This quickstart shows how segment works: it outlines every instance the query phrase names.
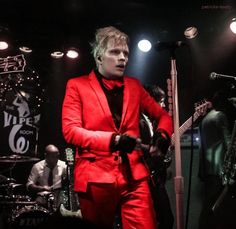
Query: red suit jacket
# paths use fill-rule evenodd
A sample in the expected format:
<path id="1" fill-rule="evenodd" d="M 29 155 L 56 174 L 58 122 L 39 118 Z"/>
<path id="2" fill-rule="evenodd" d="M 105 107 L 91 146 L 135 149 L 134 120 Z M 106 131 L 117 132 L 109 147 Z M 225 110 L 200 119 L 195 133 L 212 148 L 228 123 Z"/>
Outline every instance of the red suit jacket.
<path id="1" fill-rule="evenodd" d="M 156 119 L 159 122 L 158 129 L 165 129 L 171 137 L 172 131 L 172 119 L 165 110 L 161 108 L 159 104 L 146 92 L 138 80 L 134 78 L 126 76 L 124 78 L 124 91 L 122 117 L 121 123 L 119 129 L 116 128 L 106 97 L 96 77 L 94 71 L 87 75 L 71 79 L 68 81 L 62 109 L 62 128 L 64 137 L 67 142 L 77 146 L 76 158 L 74 174 L 74 187 L 75 191 L 85 192 L 87 187 L 87 182 L 113 183 L 116 178 L 115 174 L 117 170 L 114 165 L 114 157 L 118 152 L 111 152 L 109 147 L 112 133 L 127 134 L 134 137 L 140 137 L 139 122 L 140 116 L 140 112 L 145 112 L 152 118 Z M 142 160 L 142 152 L 139 150 L 135 150 L 128 155 L 132 174 L 134 179 L 138 180 L 148 176 L 149 172 Z"/>

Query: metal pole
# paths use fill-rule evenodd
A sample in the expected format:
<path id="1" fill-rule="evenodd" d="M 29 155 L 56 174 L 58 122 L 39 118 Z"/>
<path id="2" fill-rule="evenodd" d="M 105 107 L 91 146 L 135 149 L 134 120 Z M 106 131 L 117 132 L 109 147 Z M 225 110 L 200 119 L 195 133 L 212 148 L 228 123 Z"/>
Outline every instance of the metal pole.
<path id="1" fill-rule="evenodd" d="M 177 77 L 176 62 L 175 58 L 171 58 L 171 72 L 172 88 L 173 108 L 173 114 L 174 130 L 175 142 L 174 140 L 175 150 L 175 167 L 176 175 L 174 179 L 175 192 L 176 196 L 176 228 L 179 229 L 183 229 L 184 227 L 183 200 L 184 181 L 182 176 L 181 167 L 181 159 L 180 144 L 179 125 L 179 121 L 178 100 L 178 96 Z"/>

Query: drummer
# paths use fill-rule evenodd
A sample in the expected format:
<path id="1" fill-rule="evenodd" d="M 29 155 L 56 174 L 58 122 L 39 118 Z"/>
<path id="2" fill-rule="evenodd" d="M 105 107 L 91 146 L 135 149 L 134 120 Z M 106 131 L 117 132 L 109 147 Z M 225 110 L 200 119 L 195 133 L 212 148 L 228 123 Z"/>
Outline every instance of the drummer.
<path id="1" fill-rule="evenodd" d="M 42 206 L 49 207 L 48 204 L 49 198 L 55 198 L 54 203 L 57 203 L 57 199 L 59 194 L 62 187 L 62 181 L 66 176 L 66 167 L 67 167 L 65 162 L 59 159 L 59 149 L 54 145 L 50 144 L 45 147 L 45 159 L 40 161 L 33 165 L 26 186 L 27 190 L 31 193 L 32 196 L 36 196 L 36 202 Z"/>

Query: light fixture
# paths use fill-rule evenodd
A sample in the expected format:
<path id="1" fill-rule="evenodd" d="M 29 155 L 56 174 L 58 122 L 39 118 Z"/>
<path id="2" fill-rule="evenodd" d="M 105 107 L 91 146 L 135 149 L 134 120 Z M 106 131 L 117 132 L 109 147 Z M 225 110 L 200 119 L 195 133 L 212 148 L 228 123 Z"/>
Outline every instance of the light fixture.
<path id="1" fill-rule="evenodd" d="M 146 52 L 150 51 L 150 50 L 152 46 L 150 41 L 145 39 L 142 40 L 138 42 L 138 47 L 142 52 Z"/>
<path id="2" fill-rule="evenodd" d="M 79 54 L 77 50 L 78 49 L 72 48 L 70 49 L 66 52 L 66 56 L 69 58 L 73 59 L 78 58 Z"/>
<path id="3" fill-rule="evenodd" d="M 236 34 L 236 18 L 234 18 L 231 20 L 230 27 L 231 31 L 235 34 Z"/>
<path id="4" fill-rule="evenodd" d="M 32 49 L 28 47 L 24 46 L 20 46 L 22 47 L 19 47 L 19 50 L 24 53 L 31 53 L 32 51 Z"/>
<path id="5" fill-rule="evenodd" d="M 10 32 L 8 27 L 0 24 L 0 50 L 4 50 L 8 49 L 12 42 L 10 41 L 12 40 L 11 37 Z"/>
<path id="6" fill-rule="evenodd" d="M 56 58 L 54 59 L 59 59 L 63 57 L 64 55 L 64 53 L 60 51 L 55 51 L 51 53 L 51 57 Z"/>
<path id="7" fill-rule="evenodd" d="M 184 30 L 184 34 L 187 39 L 191 39 L 195 38 L 198 34 L 198 31 L 196 27 L 193 26 L 191 27 L 186 28 L 185 32 Z"/>
<path id="8" fill-rule="evenodd" d="M 5 50 L 9 47 L 8 43 L 4 41 L 0 41 L 0 50 Z"/>

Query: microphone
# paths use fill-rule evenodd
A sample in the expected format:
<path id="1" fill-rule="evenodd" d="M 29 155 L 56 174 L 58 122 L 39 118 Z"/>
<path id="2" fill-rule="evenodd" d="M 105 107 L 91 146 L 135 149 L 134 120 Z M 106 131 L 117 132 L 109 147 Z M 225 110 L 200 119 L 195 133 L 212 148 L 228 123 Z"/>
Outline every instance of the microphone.
<path id="1" fill-rule="evenodd" d="M 163 42 L 159 42 L 159 41 L 155 44 L 154 45 L 155 50 L 160 51 L 168 49 L 171 50 L 175 49 L 179 47 L 188 46 L 187 43 L 186 43 L 182 41 Z"/>
<path id="2" fill-rule="evenodd" d="M 213 71 L 210 75 L 210 79 L 212 80 L 221 79 L 227 80 L 236 81 L 236 77 L 234 76 L 219 74 L 218 74 L 214 72 Z"/>

